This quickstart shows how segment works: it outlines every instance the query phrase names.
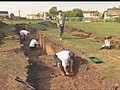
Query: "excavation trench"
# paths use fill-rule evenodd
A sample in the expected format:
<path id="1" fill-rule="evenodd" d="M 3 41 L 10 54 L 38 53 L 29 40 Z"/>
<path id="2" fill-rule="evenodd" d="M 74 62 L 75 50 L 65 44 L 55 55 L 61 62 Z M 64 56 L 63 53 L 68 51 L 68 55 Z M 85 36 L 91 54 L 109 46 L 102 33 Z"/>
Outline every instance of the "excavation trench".
<path id="1" fill-rule="evenodd" d="M 24 54 L 29 58 L 28 61 L 29 65 L 25 67 L 28 69 L 27 73 L 28 75 L 26 79 L 26 83 L 27 82 L 37 90 L 51 89 L 49 88 L 51 88 L 50 85 L 49 81 L 50 83 L 52 76 L 50 75 L 56 74 L 56 67 L 54 71 L 53 66 L 53 58 L 52 54 L 53 56 L 57 51 L 62 50 L 63 46 L 50 41 L 44 34 L 39 31 L 37 31 L 34 29 L 28 28 L 28 26 L 23 24 L 18 24 L 16 25 L 16 29 L 15 33 L 16 31 L 17 35 L 21 28 L 22 29 L 25 25 L 27 28 L 25 29 L 33 33 L 29 34 L 31 35 L 26 36 L 25 40 L 21 42 L 19 43 L 21 43 L 21 47 L 24 51 Z M 29 43 L 32 38 L 38 38 L 39 45 L 36 49 L 32 50 L 30 50 L 29 45 Z M 29 88 L 27 88 L 27 90 L 31 89 Z"/>
<path id="2" fill-rule="evenodd" d="M 24 50 L 25 55 L 29 58 L 28 60 L 29 64 L 26 68 L 28 69 L 28 73 L 27 71 L 28 76 L 27 76 L 26 80 L 30 85 L 34 87 L 38 90 L 51 89 L 59 89 L 57 90 L 65 89 L 63 90 L 70 89 L 78 90 L 81 89 L 85 90 L 88 89 L 109 89 L 116 90 L 118 89 L 118 85 L 114 84 L 115 82 L 108 79 L 107 78 L 103 73 L 96 70 L 88 61 L 83 58 L 81 58 L 78 56 L 76 57 L 75 62 L 74 71 L 75 69 L 75 76 L 73 77 L 62 77 L 61 75 L 57 75 L 57 77 L 51 77 L 51 74 L 55 76 L 56 72 L 58 73 L 58 69 L 53 67 L 53 58 L 52 56 L 57 52 L 63 49 L 64 48 L 63 46 L 52 41 L 40 31 L 36 31 L 35 29 L 27 28 L 27 30 L 33 30 L 34 33 L 31 33 L 31 35 L 27 36 L 25 41 L 22 42 L 22 47 Z M 38 38 L 39 40 L 39 44 L 40 46 L 35 49 L 36 50 L 31 51 L 28 46 L 30 41 L 33 38 Z M 26 25 L 19 25 L 19 27 L 18 30 L 20 30 L 19 28 L 20 28 Z M 28 90 L 30 89 L 25 89 Z M 92 80 L 92 84 L 91 82 Z"/>

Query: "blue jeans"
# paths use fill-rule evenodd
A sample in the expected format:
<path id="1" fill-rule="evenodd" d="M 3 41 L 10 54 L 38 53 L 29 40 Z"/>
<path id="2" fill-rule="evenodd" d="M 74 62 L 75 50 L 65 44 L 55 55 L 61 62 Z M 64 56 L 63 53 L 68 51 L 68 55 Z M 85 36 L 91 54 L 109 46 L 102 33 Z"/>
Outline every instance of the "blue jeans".
<path id="1" fill-rule="evenodd" d="M 60 38 L 62 38 L 62 34 L 64 33 L 64 26 L 59 25 L 58 27 L 59 33 Z"/>

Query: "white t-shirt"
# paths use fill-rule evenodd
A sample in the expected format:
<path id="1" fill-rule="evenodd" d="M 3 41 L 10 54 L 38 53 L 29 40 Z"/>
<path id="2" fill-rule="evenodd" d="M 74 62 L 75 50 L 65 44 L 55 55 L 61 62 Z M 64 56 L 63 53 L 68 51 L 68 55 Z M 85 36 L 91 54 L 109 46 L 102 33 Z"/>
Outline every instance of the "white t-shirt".
<path id="1" fill-rule="evenodd" d="M 61 51 L 57 53 L 56 54 L 58 58 L 62 61 L 62 66 L 65 67 L 70 64 L 68 63 L 69 59 L 69 52 L 71 51 L 64 50 L 62 51 Z"/>
<path id="2" fill-rule="evenodd" d="M 35 40 L 37 39 L 32 39 L 30 42 L 29 47 L 34 47 L 36 46 L 34 45 L 39 43 Z"/>
<path id="3" fill-rule="evenodd" d="M 25 35 L 25 36 L 29 34 L 30 32 L 25 30 L 21 30 L 20 33 L 20 35 L 23 35 L 21 36 Z"/>
<path id="4" fill-rule="evenodd" d="M 58 21 L 60 25 L 64 25 L 64 17 L 63 16 L 59 16 L 58 14 L 57 19 L 57 23 Z"/>
<path id="5" fill-rule="evenodd" d="M 110 42 L 107 38 L 105 41 L 105 45 L 109 47 L 110 47 Z"/>

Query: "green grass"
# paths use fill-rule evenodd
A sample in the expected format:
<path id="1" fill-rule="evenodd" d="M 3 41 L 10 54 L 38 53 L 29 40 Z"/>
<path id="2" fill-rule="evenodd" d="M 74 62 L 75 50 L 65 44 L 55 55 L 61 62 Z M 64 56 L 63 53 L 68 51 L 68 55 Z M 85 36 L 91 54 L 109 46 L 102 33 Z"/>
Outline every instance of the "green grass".
<path id="1" fill-rule="evenodd" d="M 70 49 L 76 51 L 74 52 L 80 53 L 81 50 L 84 50 L 88 52 L 95 52 L 98 48 L 99 47 L 101 46 L 101 43 L 95 42 L 93 42 L 87 39 L 80 37 L 78 37 L 72 36 L 66 33 L 64 33 L 63 38 L 62 42 L 61 40 L 60 42 L 58 35 L 58 30 L 56 29 L 50 29 L 46 31 L 43 32 L 49 37 L 51 37 L 51 40 L 55 40 L 56 43 L 64 44 L 63 45 L 66 49 Z"/>
<path id="2" fill-rule="evenodd" d="M 12 25 L 6 25 L 5 27 L 0 29 L 0 30 L 5 32 L 7 36 L 9 33 L 10 35 L 12 28 L 15 26 Z"/>
<path id="3" fill-rule="evenodd" d="M 107 35 L 118 36 L 120 35 L 120 23 L 111 23 L 97 22 L 66 22 L 66 25 L 69 25 L 76 28 L 81 29 L 85 31 L 86 31 L 98 34 L 99 35 L 105 35 L 103 36 Z"/>
<path id="4" fill-rule="evenodd" d="M 3 28 L 0 29 L 1 30 L 3 30 L 6 34 L 10 34 L 12 29 L 14 26 L 15 25 L 21 23 L 29 24 L 29 22 L 31 22 L 31 26 L 36 29 L 39 30 L 41 26 L 42 25 L 37 24 L 39 23 L 43 21 L 44 20 L 10 20 L 6 21 L 2 21 L 7 24 L 9 25 L 7 25 Z"/>
<path id="5" fill-rule="evenodd" d="M 32 25 L 33 24 L 36 24 L 44 20 L 10 20 L 6 21 L 2 21 L 10 25 L 13 25 L 21 23 L 29 24 L 30 21 Z"/>
<path id="6" fill-rule="evenodd" d="M 23 70 L 24 72 L 24 67 L 26 66 L 22 67 L 23 63 L 26 63 L 24 60 L 27 58 L 23 55 L 25 54 L 20 54 L 18 55 L 15 53 L 13 49 L 16 49 L 20 47 L 19 45 L 19 41 L 18 43 L 17 41 L 10 38 L 5 38 L 4 40 L 5 44 L 2 45 L 0 49 L 0 69 L 3 71 L 8 72 L 12 72 L 12 74 L 16 75 L 22 72 Z"/>

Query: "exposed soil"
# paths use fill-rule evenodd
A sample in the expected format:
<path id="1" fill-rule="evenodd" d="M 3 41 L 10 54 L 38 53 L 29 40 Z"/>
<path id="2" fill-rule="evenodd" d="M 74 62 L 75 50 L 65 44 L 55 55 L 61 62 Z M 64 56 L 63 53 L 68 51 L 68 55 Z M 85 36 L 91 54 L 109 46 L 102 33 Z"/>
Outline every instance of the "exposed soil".
<path id="1" fill-rule="evenodd" d="M 68 34 L 69 33 L 74 36 L 79 37 L 83 37 L 92 41 L 99 42 L 104 42 L 105 38 L 105 37 L 97 35 L 96 33 L 90 33 L 83 30 L 78 29 L 73 27 L 71 27 L 67 25 L 65 26 L 65 30 Z M 120 37 L 112 36 L 108 36 L 110 41 L 111 41 L 111 48 L 118 49 L 120 49 Z"/>
<path id="2" fill-rule="evenodd" d="M 7 24 L 1 21 L 0 22 L 0 27 L 3 27 L 7 25 Z"/>
<path id="3" fill-rule="evenodd" d="M 49 52 L 54 52 L 49 50 L 52 50 L 50 49 L 46 51 L 47 47 L 46 49 L 42 47 L 46 47 L 47 44 L 46 44 L 42 46 L 38 46 L 36 49 L 32 50 L 30 50 L 28 46 L 30 41 L 33 37 L 38 37 L 36 31 L 32 31 L 35 33 L 32 33 L 28 36 L 26 38 L 22 43 L 22 44 L 18 46 L 21 46 L 21 49 L 13 49 L 11 52 L 11 50 L 6 54 L 7 56 L 11 55 L 12 52 L 14 52 L 14 55 L 21 55 L 17 53 L 23 52 L 28 59 L 25 61 L 29 63 L 23 63 L 22 67 L 26 67 L 27 71 L 27 75 L 26 77 L 21 75 L 22 78 L 26 78 L 25 81 L 27 82 L 37 90 L 76 90 L 115 90 L 120 90 L 119 83 L 113 80 L 109 80 L 101 71 L 97 71 L 95 67 L 91 65 L 93 64 L 84 58 L 85 57 L 76 56 L 74 63 L 74 73 L 75 75 L 71 77 L 67 76 L 64 76 L 60 75 L 60 70 L 59 72 L 58 68 L 53 66 L 53 57 L 52 55 L 48 55 Z M 25 85 L 18 83 L 16 81 L 9 83 L 11 82 L 7 82 L 8 78 L 6 73 L 0 73 L 0 88 L 4 88 L 1 90 L 33 90 L 30 88 L 25 86 Z M 65 48 L 60 45 L 56 44 L 55 44 L 51 46 L 54 47 L 54 50 L 60 46 L 60 48 L 58 49 Z M 11 88 L 5 87 L 6 84 L 12 84 Z M 45 41 L 51 43 L 49 39 L 43 39 L 48 41 Z M 11 80 L 13 79 L 8 79 Z M 38 38 L 40 39 L 40 37 Z M 40 41 L 42 40 L 38 40 Z"/>

